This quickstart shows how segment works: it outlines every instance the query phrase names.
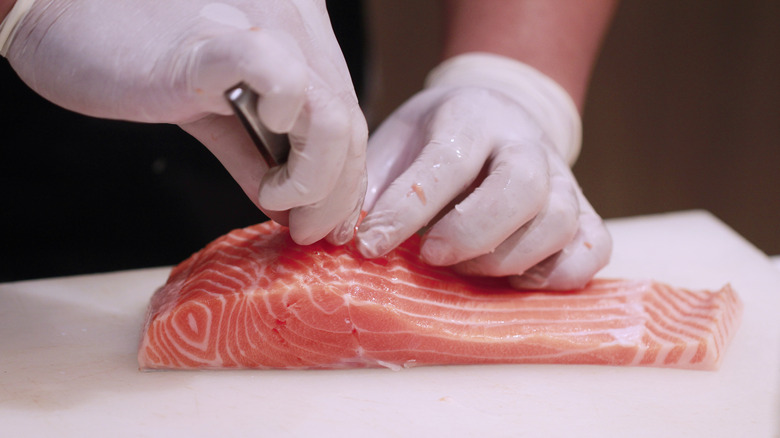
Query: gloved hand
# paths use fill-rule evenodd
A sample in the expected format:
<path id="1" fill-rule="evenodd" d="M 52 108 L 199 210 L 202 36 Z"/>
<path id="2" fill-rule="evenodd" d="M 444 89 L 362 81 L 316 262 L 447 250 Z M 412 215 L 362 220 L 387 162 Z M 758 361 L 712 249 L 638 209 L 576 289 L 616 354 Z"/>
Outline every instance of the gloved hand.
<path id="1" fill-rule="evenodd" d="M 368 141 L 368 190 L 364 207 L 368 212 L 358 231 L 358 246 L 363 255 L 374 257 L 382 255 L 427 225 L 420 256 L 431 265 L 451 265 L 461 273 L 508 277 L 515 288 L 568 289 L 583 286 L 609 259 L 612 241 L 599 216 L 584 197 L 569 167 L 579 152 L 581 126 L 578 113 L 567 93 L 543 74 L 519 62 L 495 55 L 474 53 L 459 56 L 445 62 L 430 74 L 425 88 L 391 115 Z"/>
<path id="2" fill-rule="evenodd" d="M 101 0 L 35 0 L 17 23 L 5 47 L 12 67 L 31 88 L 58 105 L 87 115 L 142 122 L 175 123 L 200 140 L 218 158 L 251 199 L 272 218 L 290 226 L 293 239 L 306 245 L 327 236 L 332 243 L 342 244 L 352 238 L 365 190 L 365 147 L 367 131 L 343 56 L 333 33 L 323 0 L 292 0 L 283 2 L 267 0 L 147 0 L 116 2 Z M 262 96 L 258 105 L 259 116 L 271 131 L 289 133 L 292 149 L 287 163 L 269 171 L 223 97 L 224 91 L 244 80 Z"/>

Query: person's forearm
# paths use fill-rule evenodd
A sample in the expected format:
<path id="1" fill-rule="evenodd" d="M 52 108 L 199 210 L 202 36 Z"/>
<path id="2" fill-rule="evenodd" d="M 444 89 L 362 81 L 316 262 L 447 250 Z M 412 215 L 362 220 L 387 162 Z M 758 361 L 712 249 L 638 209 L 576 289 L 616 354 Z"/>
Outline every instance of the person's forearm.
<path id="1" fill-rule="evenodd" d="M 8 14 L 13 7 L 16 2 L 16 0 L 0 0 L 0 22 L 2 22 Z"/>
<path id="2" fill-rule="evenodd" d="M 556 81 L 568 92 L 581 111 L 591 70 L 596 58 L 601 41 L 618 0 L 444 0 L 445 22 L 445 39 L 443 53 L 445 59 L 468 52 L 488 52 L 514 58 L 532 66 Z"/>

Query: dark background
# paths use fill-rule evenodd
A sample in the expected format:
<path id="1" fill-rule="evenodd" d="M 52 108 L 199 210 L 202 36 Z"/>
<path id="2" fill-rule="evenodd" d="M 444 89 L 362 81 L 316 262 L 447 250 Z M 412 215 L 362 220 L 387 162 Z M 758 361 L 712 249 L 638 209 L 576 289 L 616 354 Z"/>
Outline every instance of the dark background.
<path id="1" fill-rule="evenodd" d="M 213 239 L 233 229 L 266 220 L 206 148 L 175 126 L 143 124 L 103 120 L 84 116 L 57 107 L 34 93 L 15 74 L 6 59 L 0 59 L 0 226 L 0 282 L 176 264 Z M 334 24 L 353 69 L 362 66 L 362 40 L 361 2 L 354 0 L 329 2 Z M 356 85 L 360 88 L 362 73 L 356 72 Z"/>
<path id="2" fill-rule="evenodd" d="M 621 0 L 593 74 L 583 117 L 583 147 L 573 170 L 586 195 L 602 217 L 611 218 L 693 209 L 707 209 L 767 254 L 780 254 L 780 3 L 776 0 Z M 367 84 L 366 107 L 370 121 L 380 120 L 421 86 L 426 72 L 437 63 L 441 23 L 437 2 L 412 0 L 366 0 L 366 14 L 372 24 L 370 62 L 380 72 Z"/>
<path id="3" fill-rule="evenodd" d="M 780 2 L 773 0 L 661 0 L 657 1 L 623 0 L 595 70 L 584 118 L 584 145 L 575 172 L 593 206 L 606 218 L 696 208 L 707 208 L 768 254 L 780 254 L 780 17 Z M 60 109 L 29 90 L 2 59 L 0 69 L 0 282 L 15 280 L 176 264 L 217 236 L 232 229 L 265 220 L 213 156 L 176 126 L 138 124 L 94 119 Z M 335 0 L 328 3 L 337 36 L 341 42 L 370 123 L 374 124 L 421 86 L 424 74 L 437 62 L 440 24 L 436 2 L 413 0 Z M 368 79 L 362 66 L 372 64 L 375 74 Z"/>

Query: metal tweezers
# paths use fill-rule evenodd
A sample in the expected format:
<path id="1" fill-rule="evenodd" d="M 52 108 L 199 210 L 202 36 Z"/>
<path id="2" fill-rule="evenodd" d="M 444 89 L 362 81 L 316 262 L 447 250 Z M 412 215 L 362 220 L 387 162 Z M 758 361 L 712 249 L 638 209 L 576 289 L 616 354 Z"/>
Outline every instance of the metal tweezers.
<path id="1" fill-rule="evenodd" d="M 224 92 L 225 97 L 231 106 L 269 167 L 269 168 L 286 163 L 290 148 L 289 136 L 271 132 L 260 120 L 257 113 L 257 104 L 260 96 L 246 84 L 242 82 Z"/>

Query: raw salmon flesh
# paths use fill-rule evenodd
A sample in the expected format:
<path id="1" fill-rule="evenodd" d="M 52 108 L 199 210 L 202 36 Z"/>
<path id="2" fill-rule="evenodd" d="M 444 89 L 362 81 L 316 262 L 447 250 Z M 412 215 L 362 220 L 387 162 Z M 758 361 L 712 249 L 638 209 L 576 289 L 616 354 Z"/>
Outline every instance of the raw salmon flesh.
<path id="1" fill-rule="evenodd" d="M 323 242 L 304 247 L 294 245 L 286 228 L 267 222 L 225 234 L 173 269 L 166 284 L 154 294 L 149 305 L 138 356 L 140 369 L 329 368 L 375 367 L 399 368 L 422 365 L 516 363 L 632 365 L 716 370 L 738 325 L 743 305 L 729 285 L 716 292 L 687 290 L 649 281 L 595 279 L 582 290 L 565 292 L 515 291 L 502 279 L 469 278 L 423 264 L 418 257 L 420 240 L 416 235 L 386 257 L 370 260 L 361 257 L 353 245 L 335 247 Z"/>

